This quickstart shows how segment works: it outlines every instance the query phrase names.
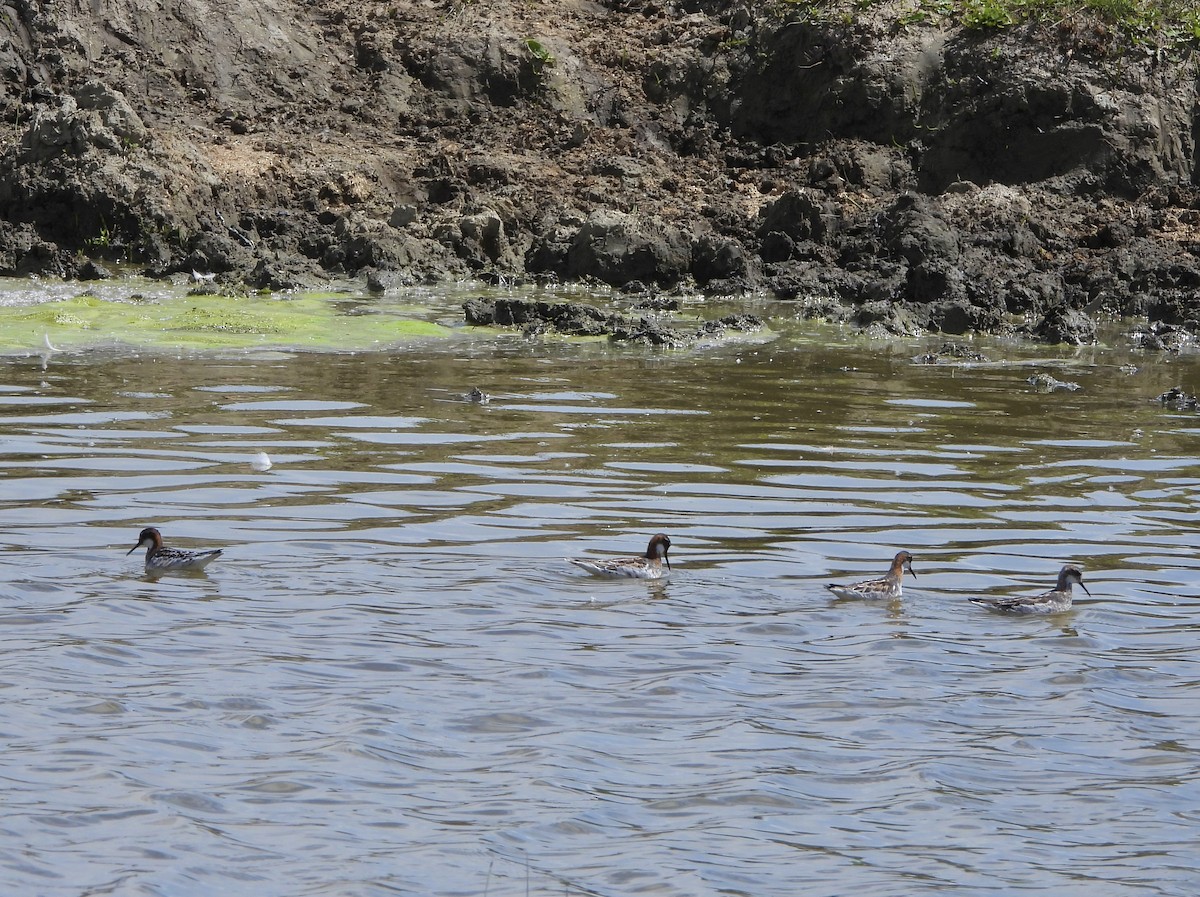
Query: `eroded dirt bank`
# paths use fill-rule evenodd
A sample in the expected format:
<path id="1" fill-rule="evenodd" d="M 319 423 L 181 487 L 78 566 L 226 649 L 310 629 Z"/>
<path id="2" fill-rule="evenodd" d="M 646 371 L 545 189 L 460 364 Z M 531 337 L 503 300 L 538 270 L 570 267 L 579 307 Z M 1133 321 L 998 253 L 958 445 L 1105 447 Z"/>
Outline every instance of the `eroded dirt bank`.
<path id="1" fill-rule="evenodd" d="M 1103 26 L 1067 18 L 1051 26 L 983 36 L 927 22 L 896 26 L 898 6 L 876 6 L 869 22 L 813 24 L 790 19 L 783 5 L 716 2 L 421 2 L 118 0 L 89 4 L 12 1 L 0 10 L 0 274 L 102 275 L 105 258 L 139 262 L 155 273 L 216 272 L 224 282 L 283 288 L 339 275 L 363 276 L 375 287 L 438 278 L 594 279 L 632 290 L 774 291 L 816 313 L 889 329 L 1004 330 L 1016 327 L 1052 341 L 1088 340 L 1096 314 L 1143 314 L 1165 326 L 1200 327 L 1200 81 L 1195 53 L 1149 54 L 1117 47 Z"/>

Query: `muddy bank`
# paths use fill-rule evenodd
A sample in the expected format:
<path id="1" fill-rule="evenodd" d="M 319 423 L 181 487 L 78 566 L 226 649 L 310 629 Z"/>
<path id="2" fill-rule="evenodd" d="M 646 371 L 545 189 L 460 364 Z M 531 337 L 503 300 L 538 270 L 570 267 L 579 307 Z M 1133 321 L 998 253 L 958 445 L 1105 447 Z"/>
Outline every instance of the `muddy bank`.
<path id="1" fill-rule="evenodd" d="M 481 278 L 507 282 L 594 281 L 635 292 L 771 292 L 815 314 L 886 332 L 1015 332 L 1054 342 L 1089 342 L 1097 315 L 1131 315 L 1189 332 L 1200 327 L 1200 95 L 1195 55 L 1148 54 L 1113 46 L 1116 38 L 1080 20 L 981 35 L 934 22 L 899 24 L 886 3 L 851 24 L 802 22 L 785 10 L 728 3 L 566 2 L 549 7 L 505 2 L 456 4 L 265 0 L 251 9 L 228 0 L 188 0 L 153 11 L 132 0 L 114 0 L 101 11 L 15 0 L 0 18 L 0 274 L 99 276 L 95 263 L 135 262 L 155 276 L 211 272 L 225 285 L 283 289 L 350 275 L 378 290 L 418 282 Z"/>

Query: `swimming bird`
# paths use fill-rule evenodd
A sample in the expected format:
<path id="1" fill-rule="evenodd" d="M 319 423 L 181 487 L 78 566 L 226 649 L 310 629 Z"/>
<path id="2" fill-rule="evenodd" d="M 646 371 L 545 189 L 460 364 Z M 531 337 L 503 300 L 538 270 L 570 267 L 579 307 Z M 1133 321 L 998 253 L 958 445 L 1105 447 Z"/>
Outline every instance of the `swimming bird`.
<path id="1" fill-rule="evenodd" d="M 663 570 L 664 561 L 668 572 L 671 568 L 667 555 L 672 543 L 666 534 L 660 533 L 653 536 L 650 540 L 645 554 L 637 557 L 626 557 L 596 560 L 569 557 L 568 562 L 600 576 L 646 579 L 659 579 L 666 575 Z"/>
<path id="2" fill-rule="evenodd" d="M 153 573 L 196 571 L 203 569 L 207 564 L 222 554 L 222 549 L 196 551 L 164 547 L 160 531 L 153 527 L 145 527 L 139 535 L 139 541 L 127 554 L 131 554 L 139 548 L 146 547 L 145 568 L 146 572 Z"/>
<path id="3" fill-rule="evenodd" d="M 1082 573 L 1079 567 L 1072 565 L 1066 565 L 1060 570 L 1055 588 L 1035 596 L 1026 597 L 996 598 L 975 597 L 968 600 L 972 603 L 996 611 L 1023 614 L 1048 614 L 1065 612 L 1072 607 L 1072 585 L 1077 584 L 1090 596 L 1090 592 L 1082 581 Z"/>
<path id="4" fill-rule="evenodd" d="M 902 550 L 895 555 L 889 571 L 886 576 L 880 579 L 865 581 L 849 585 L 829 584 L 825 586 L 839 598 L 867 599 L 874 600 L 894 600 L 902 597 L 902 581 L 905 569 L 915 577 L 916 575 L 911 566 L 912 555 L 907 551 Z"/>

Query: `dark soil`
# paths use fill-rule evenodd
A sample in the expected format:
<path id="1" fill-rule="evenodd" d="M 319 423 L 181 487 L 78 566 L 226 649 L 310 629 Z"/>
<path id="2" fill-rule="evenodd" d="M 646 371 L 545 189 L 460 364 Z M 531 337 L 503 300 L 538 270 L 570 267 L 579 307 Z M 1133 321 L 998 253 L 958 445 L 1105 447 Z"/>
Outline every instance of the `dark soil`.
<path id="1" fill-rule="evenodd" d="M 817 313 L 885 332 L 1017 332 L 1056 342 L 1089 342 L 1098 315 L 1128 315 L 1193 331 L 1200 321 L 1200 88 L 1195 55 L 1139 52 L 1074 19 L 984 35 L 928 24 L 900 26 L 888 3 L 854 23 L 816 24 L 787 20 L 786 5 L 690 0 L 371 2 L 356 0 L 185 0 L 152 7 L 126 0 L 94 5 L 9 0 L 0 19 L 0 274 L 99 277 L 111 262 L 137 263 L 154 276 L 215 272 L 222 283 L 282 289 L 350 275 L 377 290 L 411 283 L 476 278 L 509 283 L 592 280 L 633 292 L 775 293 Z"/>

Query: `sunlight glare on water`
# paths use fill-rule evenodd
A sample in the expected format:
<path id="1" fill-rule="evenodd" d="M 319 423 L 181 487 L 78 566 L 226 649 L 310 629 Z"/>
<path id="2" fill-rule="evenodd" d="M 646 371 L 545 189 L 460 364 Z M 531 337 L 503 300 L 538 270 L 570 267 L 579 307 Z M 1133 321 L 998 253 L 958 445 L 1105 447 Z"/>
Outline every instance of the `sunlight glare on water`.
<path id="1" fill-rule="evenodd" d="M 1194 895 L 1200 882 L 1195 835 L 1200 817 L 1197 511 L 1200 421 L 1154 400 L 1174 383 L 1196 383 L 1196 358 L 1134 357 L 1111 351 L 984 345 L 997 364 L 915 366 L 924 342 L 832 343 L 797 324 L 772 341 L 675 352 L 496 337 L 361 354 L 230 353 L 176 357 L 111 351 L 0 359 L 0 677 L 5 805 L 0 882 L 7 894 L 332 895 L 416 894 L 899 895 L 915 894 Z M 1030 594 L 1050 587 L 1064 562 L 1080 564 L 1093 597 L 1054 617 L 1007 618 L 966 603 L 969 596 Z M 566 564 L 563 557 L 640 553 L 658 531 L 671 535 L 673 576 L 658 582 L 600 580 Z M 131 548 L 142 526 L 157 525 L 170 545 L 226 549 L 204 575 L 148 579 Z M 902 601 L 878 604 L 833 599 L 824 584 L 880 576 L 901 547 L 915 556 Z M 1025 381 L 1037 369 L 1080 383 L 1079 392 L 1039 394 Z M 473 385 L 492 394 L 487 405 L 463 399 Z"/>

